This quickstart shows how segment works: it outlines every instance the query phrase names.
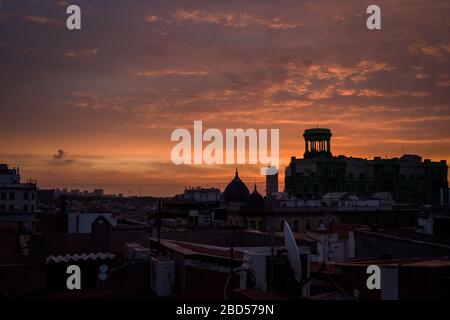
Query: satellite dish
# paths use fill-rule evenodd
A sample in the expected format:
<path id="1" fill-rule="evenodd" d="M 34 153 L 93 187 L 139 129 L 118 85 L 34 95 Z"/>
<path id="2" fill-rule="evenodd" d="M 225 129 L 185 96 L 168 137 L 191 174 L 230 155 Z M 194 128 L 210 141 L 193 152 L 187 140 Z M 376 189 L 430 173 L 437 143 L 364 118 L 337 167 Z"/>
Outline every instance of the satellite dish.
<path id="1" fill-rule="evenodd" d="M 301 264 L 299 252 L 295 239 L 291 230 L 287 222 L 283 220 L 283 230 L 285 246 L 288 252 L 288 260 L 291 267 L 295 274 L 296 280 L 301 283 L 302 277 Z"/>

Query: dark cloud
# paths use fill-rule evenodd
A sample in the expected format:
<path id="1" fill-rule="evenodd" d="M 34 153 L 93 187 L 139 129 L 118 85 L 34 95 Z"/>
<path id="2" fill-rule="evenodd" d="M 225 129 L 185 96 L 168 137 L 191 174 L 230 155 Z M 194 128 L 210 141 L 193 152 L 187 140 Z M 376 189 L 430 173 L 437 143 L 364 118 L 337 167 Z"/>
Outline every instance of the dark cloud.
<path id="1" fill-rule="evenodd" d="M 64 150 L 60 149 L 59 149 L 56 154 L 53 155 L 53 158 L 59 160 L 63 160 L 66 156 L 66 154 Z"/>
<path id="2" fill-rule="evenodd" d="M 63 149 L 59 149 L 56 154 L 53 155 L 53 159 L 58 161 L 59 162 L 66 164 L 71 164 L 75 162 L 75 160 L 71 159 L 67 159 L 67 153 Z"/>

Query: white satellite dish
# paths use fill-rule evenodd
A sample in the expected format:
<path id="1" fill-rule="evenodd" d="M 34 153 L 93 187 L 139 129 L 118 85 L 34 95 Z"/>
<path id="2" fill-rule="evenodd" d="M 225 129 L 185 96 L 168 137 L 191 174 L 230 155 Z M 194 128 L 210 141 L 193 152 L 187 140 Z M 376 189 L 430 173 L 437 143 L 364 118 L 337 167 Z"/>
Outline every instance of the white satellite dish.
<path id="1" fill-rule="evenodd" d="M 288 260 L 291 267 L 295 274 L 296 280 L 301 283 L 302 277 L 301 264 L 299 252 L 295 239 L 287 221 L 283 221 L 283 230 L 285 246 L 288 252 Z"/>

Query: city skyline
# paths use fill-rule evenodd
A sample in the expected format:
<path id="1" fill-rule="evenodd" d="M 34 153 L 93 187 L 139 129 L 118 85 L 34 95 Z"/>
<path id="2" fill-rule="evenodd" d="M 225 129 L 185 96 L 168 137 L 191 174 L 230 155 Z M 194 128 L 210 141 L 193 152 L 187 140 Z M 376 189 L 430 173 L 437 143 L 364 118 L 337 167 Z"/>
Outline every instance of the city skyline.
<path id="1" fill-rule="evenodd" d="M 431 7 L 427 1 L 379 1 L 383 17 L 382 30 L 370 32 L 365 28 L 366 4 L 350 0 L 337 3 L 330 1 L 282 1 L 275 7 L 265 2 L 211 1 L 167 2 L 161 1 L 109 1 L 107 6 L 78 0 L 82 13 L 82 30 L 70 32 L 65 27 L 67 1 L 35 1 L 21 6 L 12 1 L 0 1 L 0 58 L 1 72 L 0 124 L 2 135 L 0 142 L 0 162 L 21 167 L 22 178 L 37 178 L 40 188 L 103 189 L 108 193 L 140 193 L 158 196 L 182 192 L 184 186 L 217 186 L 223 188 L 233 177 L 235 167 L 249 187 L 256 182 L 263 193 L 264 177 L 259 176 L 259 165 L 176 166 L 170 162 L 170 152 L 175 143 L 170 141 L 170 133 L 177 128 L 192 128 L 193 120 L 201 120 L 207 128 L 280 128 L 280 184 L 284 185 L 284 170 L 292 156 L 302 157 L 304 149 L 302 134 L 305 129 L 319 126 L 332 129 L 332 154 L 367 158 L 380 157 L 399 157 L 403 154 L 416 154 L 434 161 L 450 160 L 449 69 L 450 39 L 448 33 L 448 1 L 435 1 Z"/>

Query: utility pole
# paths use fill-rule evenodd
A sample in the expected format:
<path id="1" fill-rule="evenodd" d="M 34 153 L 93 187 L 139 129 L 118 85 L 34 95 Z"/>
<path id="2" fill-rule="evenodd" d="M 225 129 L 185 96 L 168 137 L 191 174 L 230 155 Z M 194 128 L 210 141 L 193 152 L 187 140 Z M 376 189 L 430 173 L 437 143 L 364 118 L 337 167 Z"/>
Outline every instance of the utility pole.
<path id="1" fill-rule="evenodd" d="M 155 220 L 157 229 L 157 241 L 158 249 L 159 251 L 160 245 L 161 226 L 162 224 L 162 199 L 158 200 L 158 206 L 157 215 Z"/>

